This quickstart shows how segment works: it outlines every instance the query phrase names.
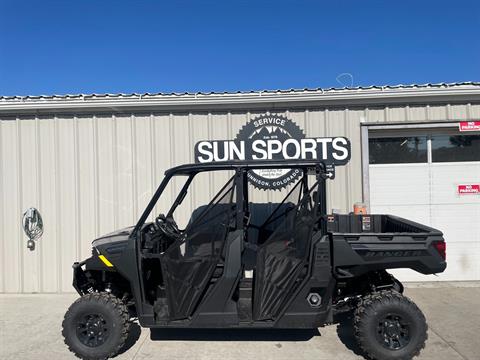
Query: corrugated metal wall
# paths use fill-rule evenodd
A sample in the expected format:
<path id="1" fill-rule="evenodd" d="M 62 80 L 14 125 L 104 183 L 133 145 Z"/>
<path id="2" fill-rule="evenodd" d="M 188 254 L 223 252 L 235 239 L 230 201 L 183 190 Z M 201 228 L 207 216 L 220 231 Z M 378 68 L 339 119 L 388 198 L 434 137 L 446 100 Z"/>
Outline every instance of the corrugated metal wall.
<path id="1" fill-rule="evenodd" d="M 193 161 L 193 145 L 201 139 L 232 139 L 241 127 L 258 113 L 217 113 L 125 114 L 78 116 L 2 117 L 0 129 L 0 199 L 1 205 L 0 228 L 2 232 L 0 236 L 0 292 L 71 292 L 71 263 L 89 256 L 93 239 L 102 234 L 135 223 L 163 176 L 164 169 Z M 352 145 L 352 159 L 348 166 L 337 168 L 336 179 L 330 183 L 328 194 L 329 207 L 348 211 L 354 202 L 362 201 L 362 177 L 360 131 L 360 122 L 438 121 L 480 118 L 480 105 L 459 105 L 358 109 L 328 109 L 281 112 L 304 129 L 307 137 L 340 135 L 350 138 Z M 45 232 L 33 253 L 26 248 L 26 239 L 21 228 L 21 214 L 30 206 L 38 207 L 43 217 Z M 205 183 L 204 190 L 213 188 Z"/>

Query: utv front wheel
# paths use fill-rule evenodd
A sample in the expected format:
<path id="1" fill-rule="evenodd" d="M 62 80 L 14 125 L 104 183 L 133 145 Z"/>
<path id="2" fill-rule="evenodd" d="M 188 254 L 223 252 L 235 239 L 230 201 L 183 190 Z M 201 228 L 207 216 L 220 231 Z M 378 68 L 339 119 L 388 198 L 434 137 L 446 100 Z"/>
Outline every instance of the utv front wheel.
<path id="1" fill-rule="evenodd" d="M 121 300 L 109 293 L 94 293 L 82 296 L 72 304 L 65 315 L 62 325 L 63 329 L 62 333 L 69 350 L 81 359 L 94 360 L 106 359 L 116 355 L 124 345 L 129 332 L 129 314 L 126 306 Z"/>
<path id="2" fill-rule="evenodd" d="M 416 305 L 408 298 L 394 291 L 380 291 L 363 297 L 355 310 L 354 323 L 355 336 L 359 346 L 369 358 L 379 360 L 387 359 L 402 360 L 410 360 L 424 348 L 427 337 L 427 325 L 424 315 Z"/>

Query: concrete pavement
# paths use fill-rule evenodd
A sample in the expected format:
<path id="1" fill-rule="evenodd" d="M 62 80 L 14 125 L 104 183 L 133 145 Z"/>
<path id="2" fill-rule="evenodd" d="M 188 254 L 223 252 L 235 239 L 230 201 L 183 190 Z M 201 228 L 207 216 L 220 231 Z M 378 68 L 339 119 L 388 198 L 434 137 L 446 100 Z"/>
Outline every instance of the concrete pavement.
<path id="1" fill-rule="evenodd" d="M 160 359 L 239 360 L 256 359 L 269 360 L 334 359 L 338 360 L 363 359 L 356 348 L 348 321 L 340 324 L 328 326 L 317 331 L 271 331 L 233 330 L 229 331 L 187 330 L 169 330 L 155 331 L 150 337 L 150 331 L 134 325 L 125 352 L 118 356 L 117 360 L 132 359 Z M 419 359 L 444 360 L 480 360 L 480 282 L 466 283 L 411 284 L 407 286 L 406 295 L 412 298 L 425 314 L 429 325 L 429 340 Z M 65 311 L 78 295 L 74 294 L 27 295 L 2 294 L 0 298 L 0 359 L 46 359 L 51 360 L 74 359 L 65 346 L 61 334 L 61 324 Z"/>

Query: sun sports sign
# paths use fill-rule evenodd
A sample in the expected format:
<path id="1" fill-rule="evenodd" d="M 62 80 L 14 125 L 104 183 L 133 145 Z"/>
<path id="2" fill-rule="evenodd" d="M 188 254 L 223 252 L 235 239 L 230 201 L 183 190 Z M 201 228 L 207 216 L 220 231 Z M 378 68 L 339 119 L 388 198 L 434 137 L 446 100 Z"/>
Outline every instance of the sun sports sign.
<path id="1" fill-rule="evenodd" d="M 334 178 L 336 165 L 345 165 L 351 158 L 351 148 L 349 140 L 344 137 L 325 137 L 307 138 L 296 123 L 284 116 L 267 113 L 251 119 L 239 132 L 234 140 L 206 140 L 197 142 L 195 146 L 195 162 L 200 163 L 231 161 L 288 160 L 292 161 L 299 160 L 317 160 L 325 165 L 327 176 Z M 259 169 L 248 172 L 249 182 L 261 189 L 280 189 L 296 181 L 303 173 L 298 169 Z"/>

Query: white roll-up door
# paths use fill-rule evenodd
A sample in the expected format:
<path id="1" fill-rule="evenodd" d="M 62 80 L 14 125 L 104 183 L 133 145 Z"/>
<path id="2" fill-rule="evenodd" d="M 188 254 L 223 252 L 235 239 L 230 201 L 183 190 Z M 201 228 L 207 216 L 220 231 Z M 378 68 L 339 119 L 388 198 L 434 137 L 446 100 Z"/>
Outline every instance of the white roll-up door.
<path id="1" fill-rule="evenodd" d="M 480 183 L 480 133 L 461 133 L 456 130 L 439 129 L 430 131 L 420 130 L 405 132 L 393 131 L 379 133 L 371 132 L 369 138 L 370 207 L 372 213 L 386 213 L 401 216 L 433 227 L 442 231 L 447 242 L 447 270 L 437 276 L 420 274 L 410 270 L 397 270 L 391 271 L 403 281 L 452 280 L 480 280 L 480 194 L 476 190 Z"/>

